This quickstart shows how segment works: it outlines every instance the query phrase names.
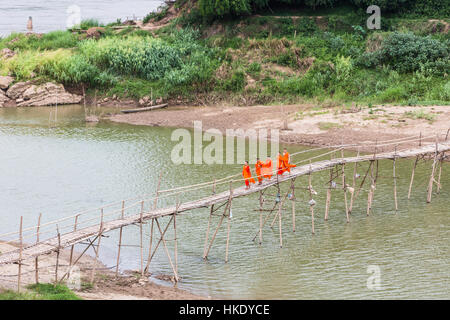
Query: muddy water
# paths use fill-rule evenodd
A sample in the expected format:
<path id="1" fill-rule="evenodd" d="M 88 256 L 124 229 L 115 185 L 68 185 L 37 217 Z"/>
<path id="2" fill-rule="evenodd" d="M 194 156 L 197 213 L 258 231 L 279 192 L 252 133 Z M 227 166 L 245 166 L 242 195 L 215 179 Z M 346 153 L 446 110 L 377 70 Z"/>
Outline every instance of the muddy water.
<path id="1" fill-rule="evenodd" d="M 367 193 L 363 191 L 356 202 L 349 225 L 345 221 L 343 194 L 339 190 L 333 191 L 329 221 L 324 222 L 325 185 L 329 172 L 313 174 L 313 185 L 317 192 L 315 211 L 315 236 L 311 235 L 311 221 L 306 190 L 297 190 L 296 232 L 292 233 L 292 217 L 289 203 L 282 215 L 283 248 L 279 247 L 278 224 L 272 229 L 265 226 L 262 246 L 251 241 L 258 229 L 257 195 L 234 201 L 232 211 L 229 262 L 224 264 L 226 235 L 224 227 L 220 230 L 207 261 L 201 259 L 209 209 L 200 209 L 178 218 L 178 264 L 182 281 L 179 286 L 199 294 L 220 298 L 259 299 L 382 299 L 449 298 L 450 172 L 448 165 L 444 167 L 442 175 L 443 189 L 440 195 L 434 195 L 431 204 L 425 204 L 427 177 L 431 163 L 421 163 L 418 168 L 411 201 L 406 199 L 412 160 L 399 160 L 398 165 L 399 212 L 394 211 L 392 180 L 392 161 L 382 162 L 372 215 L 366 216 Z M 240 171 L 241 165 L 175 165 L 169 161 L 171 151 L 176 143 L 169 140 L 173 129 L 144 127 L 105 123 L 91 125 L 83 123 L 84 112 L 81 106 L 58 107 L 57 121 L 49 120 L 54 117 L 55 108 L 0 108 L 0 233 L 18 230 L 19 215 L 24 215 L 25 226 L 35 225 L 38 214 L 43 212 L 43 222 L 72 214 L 76 211 L 105 204 L 139 194 L 154 192 L 160 172 L 164 172 L 162 188 L 191 184 L 226 176 Z M 103 242 L 99 257 L 109 267 L 115 266 L 118 232 L 114 231 Z M 123 247 L 121 269 L 138 269 L 140 265 L 140 253 L 138 247 Z M 170 274 L 171 270 L 163 250 L 159 250 L 150 268 L 154 274 Z M 139 227 L 131 226 L 125 229 L 124 244 L 137 245 L 139 241 Z M 367 285 L 376 274 L 372 270 L 379 270 L 380 286 L 378 290 L 369 289 Z M 145 226 L 145 256 L 149 240 L 149 227 Z M 304 177 L 296 180 L 297 187 L 305 186 L 308 178 Z M 362 176 L 367 168 L 365 164 L 357 170 Z M 207 190 L 196 192 L 196 196 L 211 194 Z M 289 146 L 290 151 L 295 152 L 303 148 Z M 168 204 L 170 200 L 161 200 L 160 206 Z M 168 247 L 173 249 L 173 241 L 168 240 Z M 273 204 L 273 198 L 268 200 L 267 207 Z M 172 230 L 166 237 L 173 240 Z M 77 249 L 82 250 L 85 245 L 78 245 Z"/>

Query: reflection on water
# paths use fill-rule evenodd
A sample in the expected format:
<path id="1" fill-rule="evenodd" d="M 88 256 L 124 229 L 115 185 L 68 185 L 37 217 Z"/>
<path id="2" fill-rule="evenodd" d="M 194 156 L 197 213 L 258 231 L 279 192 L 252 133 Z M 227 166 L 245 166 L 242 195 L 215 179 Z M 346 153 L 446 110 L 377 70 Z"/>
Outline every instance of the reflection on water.
<path id="1" fill-rule="evenodd" d="M 262 247 L 251 241 L 258 229 L 257 195 L 233 201 L 233 216 L 231 226 L 229 262 L 224 264 L 226 233 L 224 227 L 219 231 L 207 262 L 203 261 L 202 256 L 209 209 L 199 209 L 177 218 L 179 274 L 183 277 L 179 287 L 201 294 L 221 298 L 278 299 L 449 298 L 449 221 L 450 171 L 446 165 L 442 174 L 443 189 L 440 195 L 435 195 L 431 204 L 425 204 L 427 178 L 431 163 L 420 164 L 417 171 L 411 201 L 406 199 L 412 160 L 399 160 L 397 169 L 398 175 L 399 212 L 393 211 L 392 161 L 381 162 L 380 178 L 375 195 L 373 214 L 367 218 L 365 212 L 367 193 L 363 191 L 355 204 L 350 223 L 345 222 L 343 195 L 339 190 L 333 192 L 329 221 L 324 222 L 323 218 L 328 172 L 313 174 L 313 185 L 318 194 L 315 198 L 315 236 L 311 235 L 311 221 L 306 190 L 298 189 L 297 194 L 296 232 L 292 233 L 292 217 L 289 203 L 283 214 L 283 248 L 279 248 L 278 228 L 264 228 Z M 56 123 L 48 121 L 55 108 L 0 108 L 0 233 L 17 230 L 20 215 L 24 216 L 25 227 L 36 224 L 39 211 L 43 213 L 44 222 L 81 210 L 102 205 L 139 194 L 154 193 L 159 175 L 163 172 L 162 189 L 202 182 L 240 172 L 241 165 L 175 165 L 170 162 L 170 152 L 176 142 L 169 141 L 172 129 L 143 127 L 108 123 L 85 124 L 83 106 L 58 107 L 58 119 Z M 113 231 L 102 243 L 100 254 L 102 261 L 109 266 L 115 265 L 118 231 Z M 138 247 L 124 247 L 121 262 L 121 269 L 138 269 L 140 265 Z M 367 268 L 371 265 L 379 266 L 381 273 L 381 289 L 377 291 L 367 290 Z M 160 250 L 151 265 L 152 273 L 171 273 L 164 251 Z M 124 244 L 139 244 L 138 226 L 129 226 L 124 233 Z M 296 185 L 303 188 L 307 182 L 307 177 L 297 178 Z M 146 225 L 145 249 L 148 250 L 149 229 Z M 209 190 L 199 191 L 195 196 L 209 195 Z M 359 170 L 362 176 L 367 168 L 365 163 Z M 290 151 L 295 152 L 303 148 L 289 146 Z M 173 239 L 173 232 L 169 229 L 167 239 Z M 273 203 L 274 199 L 268 199 L 267 207 Z M 168 241 L 168 247 L 173 248 L 173 241 Z M 160 205 L 167 205 L 168 201 L 162 200 Z"/>

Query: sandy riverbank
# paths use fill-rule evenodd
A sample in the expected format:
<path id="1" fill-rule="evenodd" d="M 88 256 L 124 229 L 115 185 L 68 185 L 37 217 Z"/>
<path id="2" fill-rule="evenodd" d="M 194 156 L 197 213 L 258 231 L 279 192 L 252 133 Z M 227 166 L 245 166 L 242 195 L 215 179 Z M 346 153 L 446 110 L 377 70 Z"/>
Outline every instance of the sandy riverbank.
<path id="1" fill-rule="evenodd" d="M 442 139 L 450 127 L 450 106 L 429 106 L 425 107 L 417 106 L 377 106 L 361 109 L 356 108 L 346 109 L 337 107 L 331 108 L 316 108 L 310 103 L 300 105 L 232 107 L 210 106 L 198 107 L 176 106 L 148 112 L 125 114 L 117 114 L 109 117 L 110 121 L 138 125 L 193 128 L 193 121 L 202 121 L 203 131 L 213 127 L 224 133 L 226 129 L 258 129 L 262 128 L 273 129 L 280 129 L 280 142 L 306 145 L 323 146 L 382 141 L 414 136 L 418 137 L 420 133 L 425 137 L 440 134 Z M 417 146 L 417 142 L 400 144 L 399 148 L 404 148 Z M 396 146 L 392 145 L 378 151 L 391 151 Z M 373 151 L 368 149 L 360 151 Z M 287 131 L 285 125 L 287 119 Z"/>
<path id="2" fill-rule="evenodd" d="M 101 262 L 97 262 L 96 269 L 95 281 L 94 285 L 88 285 L 95 262 L 95 258 L 85 254 L 78 262 L 80 278 L 80 288 L 74 288 L 73 290 L 80 298 L 91 300 L 188 300 L 208 299 L 204 297 L 195 295 L 172 286 L 163 286 L 147 280 L 147 278 L 141 278 L 130 272 L 121 275 L 116 280 L 114 272 L 106 268 Z M 56 253 L 39 257 L 39 281 L 42 283 L 53 283 L 55 279 Z M 10 289 L 17 290 L 17 284 L 18 264 L 9 264 L 7 265 L 0 265 L 0 290 Z M 23 260 L 21 283 L 21 288 L 25 291 L 27 285 L 35 283 L 35 261 L 33 257 L 32 259 Z M 70 248 L 62 249 L 59 259 L 58 279 L 64 275 L 68 268 L 70 257 Z M 15 245 L 0 242 L 0 252 L 4 253 L 16 249 Z M 79 256 L 80 252 L 74 252 L 74 260 Z"/>

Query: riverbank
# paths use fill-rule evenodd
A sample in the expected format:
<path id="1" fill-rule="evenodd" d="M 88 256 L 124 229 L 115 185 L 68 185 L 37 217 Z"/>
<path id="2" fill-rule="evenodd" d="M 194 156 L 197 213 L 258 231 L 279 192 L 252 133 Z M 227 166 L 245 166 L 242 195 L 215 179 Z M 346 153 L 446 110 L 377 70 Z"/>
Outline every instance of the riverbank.
<path id="1" fill-rule="evenodd" d="M 80 287 L 73 289 L 75 294 L 83 299 L 92 300 L 192 300 L 206 299 L 205 297 L 199 296 L 172 286 L 165 286 L 157 284 L 146 278 L 142 278 L 130 271 L 125 272 L 116 279 L 114 273 L 99 261 L 88 255 L 84 255 L 77 263 L 80 273 Z M 53 283 L 55 278 L 56 253 L 39 257 L 39 279 L 40 283 Z M 5 290 L 17 290 L 17 275 L 18 271 L 17 264 L 0 266 L 0 291 Z M 27 291 L 26 285 L 35 284 L 35 275 L 34 260 L 28 260 L 23 263 L 22 270 L 21 285 L 22 291 Z M 59 259 L 59 278 L 67 271 L 70 259 L 70 248 L 62 249 Z M 0 241 L 0 252 L 7 252 L 15 249 L 17 246 Z M 94 264 L 96 263 L 95 285 L 91 285 L 89 281 Z M 78 257 L 81 252 L 74 252 L 74 257 Z"/>
<path id="2" fill-rule="evenodd" d="M 199 107 L 176 106 L 154 111 L 130 114 L 116 114 L 107 118 L 113 122 L 152 126 L 193 128 L 193 121 L 201 121 L 203 131 L 212 128 L 218 129 L 224 134 L 227 129 L 280 129 L 280 143 L 288 143 L 315 146 L 327 146 L 358 143 L 372 143 L 414 136 L 431 137 L 425 141 L 434 141 L 434 136 L 440 133 L 442 139 L 450 128 L 450 108 L 446 106 L 374 106 L 370 108 L 359 108 L 355 106 L 348 108 L 337 107 L 329 108 L 319 108 L 312 104 L 303 104 L 299 105 L 251 106 L 248 107 L 208 106 Z M 417 146 L 417 142 L 400 144 L 400 148 L 405 148 Z M 393 150 L 395 145 L 381 147 L 380 152 Z M 368 148 L 362 148 L 361 151 L 373 151 Z"/>

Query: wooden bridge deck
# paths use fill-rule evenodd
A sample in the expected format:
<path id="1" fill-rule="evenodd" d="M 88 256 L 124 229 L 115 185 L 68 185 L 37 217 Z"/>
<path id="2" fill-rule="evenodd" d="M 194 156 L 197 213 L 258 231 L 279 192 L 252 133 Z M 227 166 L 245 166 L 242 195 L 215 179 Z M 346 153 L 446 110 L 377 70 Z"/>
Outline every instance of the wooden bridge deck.
<path id="1" fill-rule="evenodd" d="M 437 151 L 435 144 L 427 145 L 416 149 L 412 149 L 404 151 L 390 152 L 377 154 L 375 159 L 373 154 L 364 156 L 332 159 L 320 161 L 293 168 L 290 174 L 278 177 L 278 181 L 274 176 L 271 180 L 265 180 L 262 185 L 256 185 L 247 190 L 244 186 L 233 189 L 232 198 L 242 197 L 262 190 L 288 180 L 311 173 L 328 169 L 338 165 L 349 163 L 362 162 L 376 160 L 413 157 L 424 154 L 431 154 L 445 152 L 450 150 L 450 142 L 446 142 L 437 144 Z M 22 260 L 57 251 L 59 242 L 61 248 L 67 247 L 83 241 L 99 234 L 100 224 L 94 225 L 60 235 L 60 243 L 56 237 L 22 248 Z M 178 206 L 173 206 L 147 211 L 142 214 L 142 220 L 147 220 L 177 214 L 183 214 L 190 210 L 209 206 L 227 201 L 230 195 L 229 190 L 211 196 L 183 203 Z M 141 222 L 141 214 L 137 214 L 120 219 L 109 221 L 103 223 L 103 233 L 129 225 Z M 13 263 L 20 261 L 20 250 L 18 249 L 0 255 L 0 264 Z"/>

